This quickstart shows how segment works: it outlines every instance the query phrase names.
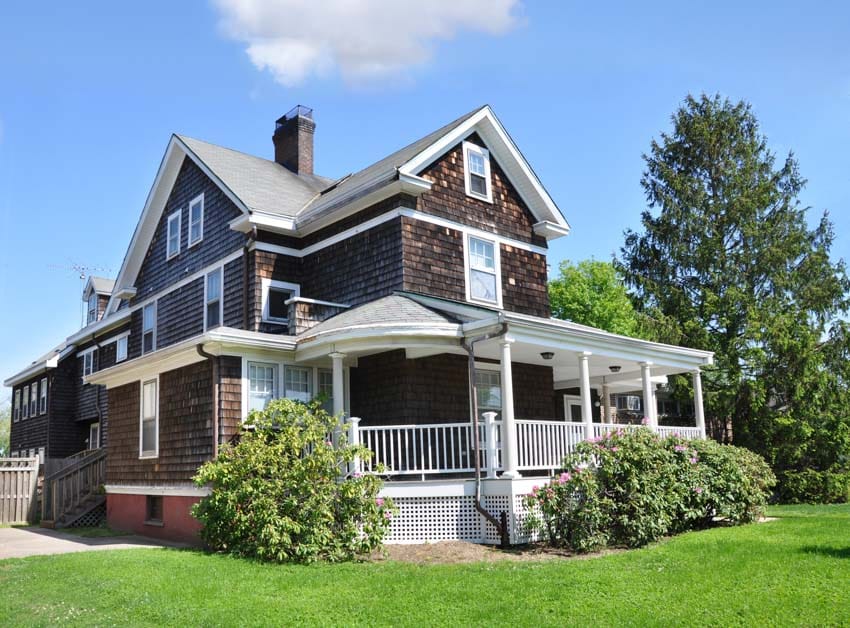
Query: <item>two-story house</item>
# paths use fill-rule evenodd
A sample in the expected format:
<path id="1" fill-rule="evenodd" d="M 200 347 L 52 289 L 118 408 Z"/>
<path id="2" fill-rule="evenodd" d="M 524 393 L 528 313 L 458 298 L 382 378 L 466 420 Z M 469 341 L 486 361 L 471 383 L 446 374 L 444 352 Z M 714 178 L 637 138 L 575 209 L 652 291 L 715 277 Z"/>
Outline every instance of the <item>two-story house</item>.
<path id="1" fill-rule="evenodd" d="M 711 362 L 711 353 L 637 340 L 550 318 L 547 285 L 547 243 L 570 232 L 567 221 L 490 108 L 485 105 L 362 170 L 333 181 L 313 173 L 314 120 L 310 110 L 298 106 L 275 123 L 273 161 L 178 135 L 172 136 L 101 320 L 68 339 L 69 344 L 126 336 L 126 360 L 102 360 L 85 381 L 108 390 L 109 433 L 106 468 L 107 517 L 111 526 L 161 537 L 191 540 L 198 529 L 188 510 L 206 492 L 190 483 L 197 468 L 235 435 L 247 414 L 279 396 L 306 400 L 323 393 L 332 412 L 351 418 L 351 437 L 375 453 L 365 472 L 381 461 L 387 468 L 386 491 L 401 509 L 391 530 L 390 542 L 460 539 L 495 541 L 521 538 L 522 496 L 554 470 L 576 442 L 619 427 L 605 422 L 610 386 L 635 384 L 649 397 L 668 373 L 693 373 L 696 392 L 695 425 L 660 429 L 653 411 L 645 419 L 654 430 L 677 430 L 697 438 L 704 434 L 699 368 Z"/>

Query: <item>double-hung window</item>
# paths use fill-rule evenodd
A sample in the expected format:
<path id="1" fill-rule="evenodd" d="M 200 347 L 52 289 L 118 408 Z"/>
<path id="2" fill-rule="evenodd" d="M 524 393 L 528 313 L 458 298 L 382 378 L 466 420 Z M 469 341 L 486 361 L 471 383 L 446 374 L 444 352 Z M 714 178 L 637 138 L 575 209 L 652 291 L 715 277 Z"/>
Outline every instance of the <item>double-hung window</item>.
<path id="1" fill-rule="evenodd" d="M 468 241 L 468 266 L 467 287 L 469 300 L 478 301 L 500 305 L 500 294 L 498 256 L 498 250 L 495 242 L 477 237 L 469 236 Z"/>
<path id="2" fill-rule="evenodd" d="M 205 297 L 205 329 L 211 329 L 222 324 L 222 269 L 220 268 L 207 274 L 206 278 Z"/>
<path id="3" fill-rule="evenodd" d="M 118 338 L 116 342 L 116 363 L 121 362 L 127 359 L 128 355 L 128 342 L 129 336 L 125 335 Z"/>
<path id="4" fill-rule="evenodd" d="M 83 362 L 82 375 L 84 378 L 94 372 L 94 358 L 95 354 L 94 350 L 90 350 L 82 355 Z"/>
<path id="5" fill-rule="evenodd" d="M 303 367 L 287 366 L 284 373 L 284 397 L 308 403 L 312 398 L 311 374 L 312 369 Z"/>
<path id="6" fill-rule="evenodd" d="M 39 410 L 39 414 L 45 414 L 47 411 L 47 406 L 48 382 L 47 378 L 42 378 L 40 382 Z"/>
<path id="7" fill-rule="evenodd" d="M 29 386 L 24 386 L 22 394 L 22 412 L 21 416 L 24 420 L 29 417 Z"/>
<path id="8" fill-rule="evenodd" d="M 492 193 L 490 163 L 489 150 L 465 141 L 463 145 L 466 195 L 492 203 Z"/>
<path id="9" fill-rule="evenodd" d="M 334 402 L 333 393 L 333 373 L 331 370 L 321 369 L 318 372 L 318 394 L 323 398 L 322 405 L 326 412 L 333 413 Z"/>
<path id="10" fill-rule="evenodd" d="M 158 380 L 154 379 L 143 383 L 141 393 L 140 432 L 140 458 L 154 458 L 158 456 Z"/>
<path id="11" fill-rule="evenodd" d="M 257 410 L 262 411 L 276 396 L 277 370 L 277 366 L 273 364 L 254 362 L 248 362 L 249 385 L 248 396 L 248 411 Z"/>
<path id="12" fill-rule="evenodd" d="M 21 390 L 19 389 L 15 391 L 13 406 L 13 420 L 16 422 L 20 420 L 21 414 Z"/>
<path id="13" fill-rule="evenodd" d="M 501 389 L 501 376 L 499 371 L 476 369 L 475 374 L 476 395 L 479 418 L 483 419 L 483 412 L 496 412 L 500 415 L 502 410 Z"/>
<path id="14" fill-rule="evenodd" d="M 296 284 L 274 280 L 266 279 L 262 279 L 262 286 L 263 312 L 263 320 L 269 322 L 284 324 L 288 323 L 288 311 L 289 307 L 286 302 L 291 298 L 299 296 L 300 286 Z"/>
<path id="15" fill-rule="evenodd" d="M 154 351 L 156 347 L 156 301 L 143 307 L 142 322 L 142 355 Z"/>
<path id="16" fill-rule="evenodd" d="M 90 424 L 89 431 L 89 450 L 100 449 L 100 425 L 99 421 L 94 423 Z"/>
<path id="17" fill-rule="evenodd" d="M 31 387 L 30 396 L 30 416 L 34 418 L 37 414 L 38 402 L 38 389 L 37 384 L 33 383 Z"/>
<path id="18" fill-rule="evenodd" d="M 188 247 L 191 247 L 200 242 L 203 238 L 204 204 L 204 196 L 203 193 L 189 202 L 189 230 Z"/>
<path id="19" fill-rule="evenodd" d="M 88 298 L 87 309 L 87 324 L 91 324 L 97 320 L 97 309 L 98 295 L 93 290 Z"/>
<path id="20" fill-rule="evenodd" d="M 170 259 L 178 255 L 180 251 L 180 245 L 181 219 L 182 212 L 179 210 L 169 215 L 167 222 L 167 259 Z"/>
<path id="21" fill-rule="evenodd" d="M 641 397 L 634 395 L 621 395 L 617 397 L 616 404 L 618 410 L 630 411 L 637 412 L 641 410 Z"/>

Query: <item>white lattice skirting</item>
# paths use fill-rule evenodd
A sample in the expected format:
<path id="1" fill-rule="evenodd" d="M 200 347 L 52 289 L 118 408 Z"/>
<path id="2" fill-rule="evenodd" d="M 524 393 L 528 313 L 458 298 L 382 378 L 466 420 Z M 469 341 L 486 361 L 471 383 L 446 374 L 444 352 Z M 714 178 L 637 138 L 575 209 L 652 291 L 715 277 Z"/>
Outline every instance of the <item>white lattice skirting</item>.
<path id="1" fill-rule="evenodd" d="M 392 499 L 399 512 L 393 519 L 390 532 L 385 542 L 391 544 L 407 544 L 459 540 L 490 544 L 500 544 L 498 532 L 474 507 L 475 482 L 468 480 L 412 482 L 390 482 L 386 484 L 381 494 Z M 482 480 L 482 505 L 498 520 L 503 510 L 507 515 L 510 539 L 513 544 L 527 542 L 531 540 L 522 528 L 528 513 L 522 499 L 534 485 L 543 485 L 547 480 L 536 479 L 502 480 Z"/>

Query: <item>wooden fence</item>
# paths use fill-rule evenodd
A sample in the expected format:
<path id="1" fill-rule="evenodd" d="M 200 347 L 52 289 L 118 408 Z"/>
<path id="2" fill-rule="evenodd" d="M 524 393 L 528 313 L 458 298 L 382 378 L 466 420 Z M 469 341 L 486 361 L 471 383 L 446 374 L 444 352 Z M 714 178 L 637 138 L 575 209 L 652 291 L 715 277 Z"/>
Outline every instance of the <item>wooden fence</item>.
<path id="1" fill-rule="evenodd" d="M 35 521 L 36 511 L 36 495 L 39 466 L 39 457 L 32 458 L 0 458 L 0 524 L 22 524 Z"/>

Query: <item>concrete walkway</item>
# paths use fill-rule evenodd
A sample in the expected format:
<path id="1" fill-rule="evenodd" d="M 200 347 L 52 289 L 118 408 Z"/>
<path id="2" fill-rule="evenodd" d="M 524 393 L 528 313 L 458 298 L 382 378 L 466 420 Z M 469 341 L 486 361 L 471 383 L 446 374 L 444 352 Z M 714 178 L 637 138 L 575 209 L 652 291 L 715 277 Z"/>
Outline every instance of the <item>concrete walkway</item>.
<path id="1" fill-rule="evenodd" d="M 92 538 L 86 538 L 54 530 L 36 527 L 24 528 L 0 528 L 0 559 L 89 551 L 121 549 L 171 547 L 185 547 L 179 544 L 172 544 L 137 536 L 127 536 Z"/>

